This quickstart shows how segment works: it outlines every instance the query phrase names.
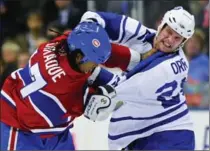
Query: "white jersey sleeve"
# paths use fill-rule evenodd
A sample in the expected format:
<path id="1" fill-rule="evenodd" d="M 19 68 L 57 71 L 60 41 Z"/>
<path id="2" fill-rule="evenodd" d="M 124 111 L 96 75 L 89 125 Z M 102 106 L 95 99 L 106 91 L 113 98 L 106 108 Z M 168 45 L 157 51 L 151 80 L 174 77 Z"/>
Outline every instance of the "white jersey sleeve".
<path id="1" fill-rule="evenodd" d="M 143 49 L 141 43 L 142 43 L 147 35 L 156 32 L 155 30 L 148 28 L 143 25 L 138 21 L 130 17 L 113 13 L 107 12 L 94 12 L 88 11 L 81 17 L 81 22 L 84 21 L 93 21 L 97 22 L 104 27 L 108 34 L 110 38 L 110 39 L 113 43 L 117 43 L 128 47 L 137 51 L 141 53 L 143 53 L 151 49 L 151 45 L 145 45 Z M 145 47 L 149 47 L 146 50 Z"/>

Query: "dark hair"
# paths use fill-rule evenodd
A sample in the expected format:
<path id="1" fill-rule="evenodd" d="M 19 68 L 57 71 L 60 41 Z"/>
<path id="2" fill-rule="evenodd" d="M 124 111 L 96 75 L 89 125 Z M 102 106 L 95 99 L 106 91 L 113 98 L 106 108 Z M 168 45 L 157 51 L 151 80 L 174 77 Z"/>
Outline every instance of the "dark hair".
<path id="1" fill-rule="evenodd" d="M 82 54 L 80 55 L 84 56 L 84 53 L 79 49 L 77 49 L 73 51 L 72 52 L 68 46 L 67 40 L 65 39 L 61 39 L 63 40 L 59 41 L 55 47 L 55 48 L 54 52 L 58 55 L 63 54 L 64 56 L 65 54 L 68 60 L 69 64 L 72 68 L 73 69 L 78 72 L 81 72 L 78 67 L 78 64 L 76 62 L 76 58 L 78 54 Z M 51 29 L 48 29 L 56 33 L 58 35 L 56 36 L 61 36 L 63 35 L 67 37 L 68 37 L 68 35 L 64 33 L 63 34 L 58 31 L 55 31 Z M 52 42 L 57 42 L 54 40 L 54 39 L 50 41 Z"/>
<path id="2" fill-rule="evenodd" d="M 68 62 L 72 69 L 78 72 L 82 72 L 79 69 L 78 64 L 76 62 L 76 58 L 78 54 L 82 54 L 80 55 L 84 56 L 83 52 L 79 49 L 73 50 L 75 51 L 70 51 L 67 43 L 66 39 L 64 39 L 60 41 L 55 47 L 55 51 L 54 51 L 57 55 L 64 54 L 65 54 L 68 60 Z"/>
<path id="3" fill-rule="evenodd" d="M 62 32 L 60 33 L 65 32 L 63 31 L 67 28 L 65 26 L 61 24 L 56 20 L 57 21 L 53 21 L 48 24 L 47 29 L 54 28 L 57 30 L 59 31 L 57 32 Z"/>

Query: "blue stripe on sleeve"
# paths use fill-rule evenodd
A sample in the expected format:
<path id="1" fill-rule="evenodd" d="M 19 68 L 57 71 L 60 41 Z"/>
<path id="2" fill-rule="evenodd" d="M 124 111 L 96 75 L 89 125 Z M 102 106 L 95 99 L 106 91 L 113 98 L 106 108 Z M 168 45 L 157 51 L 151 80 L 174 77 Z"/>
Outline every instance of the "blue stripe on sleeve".
<path id="1" fill-rule="evenodd" d="M 101 69 L 101 70 L 95 81 L 94 81 L 92 85 L 95 86 L 100 86 L 105 85 L 111 81 L 114 76 L 115 75 L 110 72 L 102 68 Z"/>
<path id="2" fill-rule="evenodd" d="M 127 19 L 127 16 L 123 21 L 123 27 L 122 36 L 119 42 L 120 44 L 124 38 L 126 33 L 125 28 L 126 23 Z"/>
<path id="3" fill-rule="evenodd" d="M 141 40 L 146 37 L 146 36 L 151 34 L 151 33 L 147 28 L 146 31 L 144 34 L 137 38 L 139 40 Z M 153 33 L 152 36 L 154 35 Z"/>
<path id="4" fill-rule="evenodd" d="M 136 36 L 138 35 L 136 34 L 138 34 L 141 27 L 141 23 L 139 23 L 136 29 L 135 34 L 134 34 L 130 37 L 128 39 L 126 42 L 127 42 Z"/>
<path id="5" fill-rule="evenodd" d="M 119 15 L 114 13 L 98 12 L 97 11 L 98 16 L 99 14 L 105 22 L 106 24 L 105 30 L 106 30 L 110 38 L 110 39 L 114 41 L 118 39 L 120 34 L 120 26 L 122 18 L 122 15 Z"/>

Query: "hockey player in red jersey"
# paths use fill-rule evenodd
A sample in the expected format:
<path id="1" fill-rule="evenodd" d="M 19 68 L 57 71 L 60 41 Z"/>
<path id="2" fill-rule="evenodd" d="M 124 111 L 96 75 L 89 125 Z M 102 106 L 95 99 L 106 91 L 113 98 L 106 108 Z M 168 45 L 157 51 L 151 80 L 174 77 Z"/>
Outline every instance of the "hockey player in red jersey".
<path id="1" fill-rule="evenodd" d="M 62 35 L 47 43 L 42 44 L 34 53 L 30 58 L 28 65 L 24 68 L 19 69 L 15 71 L 7 78 L 1 91 L 1 96 L 0 100 L 1 106 L 1 150 L 75 150 L 69 129 L 72 125 L 73 120 L 81 115 L 85 112 L 89 112 L 87 105 L 90 98 L 93 102 L 95 97 L 101 97 L 103 101 L 97 104 L 98 109 L 103 108 L 103 110 L 108 109 L 108 111 L 113 111 L 115 104 L 110 99 L 115 93 L 114 89 L 109 85 L 115 84 L 121 80 L 118 76 L 113 74 L 98 66 L 99 63 L 109 67 L 119 67 L 123 70 L 129 70 L 135 62 L 138 63 L 140 56 L 133 51 L 125 47 L 112 44 L 110 44 L 107 33 L 101 26 L 95 23 L 81 23 L 70 33 Z M 98 89 L 97 95 L 91 94 L 89 90 L 91 86 Z M 93 118 L 103 119 L 103 115 L 98 118 L 96 113 Z M 121 57 L 120 61 L 117 57 Z"/>

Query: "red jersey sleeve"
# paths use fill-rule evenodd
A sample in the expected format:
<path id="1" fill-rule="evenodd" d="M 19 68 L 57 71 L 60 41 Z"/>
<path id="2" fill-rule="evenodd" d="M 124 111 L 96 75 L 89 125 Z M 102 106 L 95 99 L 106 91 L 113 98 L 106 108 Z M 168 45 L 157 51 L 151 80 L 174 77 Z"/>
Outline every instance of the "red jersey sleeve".
<path id="1" fill-rule="evenodd" d="M 124 71 L 132 69 L 140 60 L 140 54 L 137 52 L 127 47 L 121 45 L 115 44 L 112 43 L 112 49 L 110 58 L 107 61 L 104 65 L 111 68 L 118 67 L 122 70 Z"/>

